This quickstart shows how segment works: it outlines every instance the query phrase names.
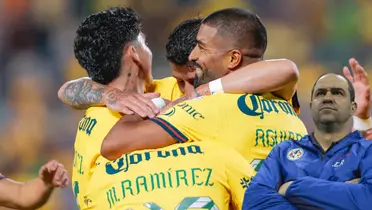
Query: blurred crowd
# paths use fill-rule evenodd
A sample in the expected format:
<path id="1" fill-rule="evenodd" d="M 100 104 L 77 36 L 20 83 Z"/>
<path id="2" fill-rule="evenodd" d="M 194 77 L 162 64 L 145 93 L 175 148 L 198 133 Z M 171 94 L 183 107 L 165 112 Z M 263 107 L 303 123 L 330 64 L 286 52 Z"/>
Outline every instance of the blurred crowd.
<path id="1" fill-rule="evenodd" d="M 83 115 L 83 111 L 74 111 L 63 105 L 57 98 L 57 92 L 63 82 L 86 75 L 85 71 L 80 67 L 74 58 L 72 44 L 77 26 L 89 14 L 117 5 L 130 6 L 139 12 L 143 20 L 143 25 L 149 45 L 153 52 L 153 70 L 154 78 L 170 77 L 170 70 L 165 58 L 165 44 L 169 33 L 177 23 L 186 18 L 206 15 L 218 9 L 229 7 L 247 8 L 257 13 L 263 19 L 268 31 L 268 49 L 265 58 L 287 58 L 297 63 L 301 73 L 298 89 L 302 107 L 300 116 L 311 132 L 313 127 L 311 123 L 308 106 L 312 84 L 321 73 L 328 72 L 342 73 L 342 66 L 347 65 L 349 57 L 356 57 L 372 76 L 372 50 L 372 24 L 367 23 L 372 17 L 372 1 L 368 0 L 311 0 L 307 1 L 287 0 L 135 0 L 0 0 L 0 6 L 0 139 L 0 171 L 13 179 L 22 181 L 36 176 L 40 166 L 51 159 L 57 159 L 68 169 L 72 169 L 73 145 L 78 119 Z M 48 205 L 41 209 L 75 209 L 75 202 L 70 187 L 63 190 L 57 190 Z"/>

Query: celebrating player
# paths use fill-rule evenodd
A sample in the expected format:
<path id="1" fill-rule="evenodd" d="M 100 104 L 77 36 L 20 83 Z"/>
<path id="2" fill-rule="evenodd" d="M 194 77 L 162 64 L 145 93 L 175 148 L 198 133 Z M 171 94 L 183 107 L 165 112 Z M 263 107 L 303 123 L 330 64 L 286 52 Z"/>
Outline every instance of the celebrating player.
<path id="1" fill-rule="evenodd" d="M 104 11 L 90 16 L 82 23 L 77 32 L 74 47 L 76 57 L 79 62 L 87 71 L 92 80 L 86 80 L 88 83 L 77 81 L 69 83 L 63 93 L 74 94 L 74 104 L 81 104 L 81 100 L 85 103 L 94 100 L 101 99 L 103 90 L 112 88 L 108 98 L 111 102 L 113 93 L 125 89 L 128 93 L 132 93 L 133 104 L 137 105 L 138 100 L 142 100 L 139 94 L 143 89 L 146 81 L 151 79 L 150 63 L 151 53 L 143 42 L 143 36 L 140 32 L 138 16 L 133 10 L 126 8 L 115 8 L 108 11 Z M 85 190 L 96 165 L 101 164 L 100 151 L 101 143 L 104 137 L 121 116 L 119 113 L 113 112 L 104 107 L 89 108 L 84 118 L 80 121 L 75 144 L 75 155 L 73 177 L 73 188 L 79 205 L 88 204 L 88 200 L 84 199 Z M 191 52 L 200 23 L 199 19 L 192 19 L 182 23 L 170 37 L 167 47 L 168 59 L 174 63 L 182 76 L 184 72 L 192 70 L 187 66 L 188 54 Z M 283 86 L 278 92 L 284 94 L 293 93 L 293 71 L 296 80 L 297 70 L 290 61 L 284 60 L 265 62 L 253 68 L 261 68 L 265 71 L 281 68 L 281 72 L 285 74 L 286 79 L 292 87 Z M 178 96 L 174 92 L 175 88 L 170 88 L 163 82 L 155 82 L 155 90 L 163 95 L 168 95 L 170 99 Z M 155 109 L 148 104 L 141 112 L 146 113 L 148 108 Z M 98 85 L 93 83 L 94 80 L 100 83 L 101 88 L 91 88 Z M 174 82 L 171 87 L 183 87 Z M 195 37 L 186 36 L 186 32 L 189 35 L 194 33 Z M 179 70 L 184 61 L 183 71 Z M 116 28 L 107 32 L 106 28 Z M 89 89 L 97 92 L 84 92 Z M 172 94 L 163 93 L 164 89 Z M 245 73 L 253 69 L 246 68 Z M 186 42 L 190 46 L 183 46 Z M 184 43 L 177 45 L 176 42 Z M 108 47 L 102 49 L 103 45 Z M 139 103 L 146 103 L 145 100 Z M 276 63 L 279 67 L 274 67 Z M 281 91 L 284 87 L 285 91 Z"/>
<path id="2" fill-rule="evenodd" d="M 125 89 L 129 92 L 139 93 L 143 92 L 147 79 L 151 77 L 151 52 L 145 44 L 143 35 L 140 31 L 140 22 L 136 12 L 128 8 L 114 8 L 107 11 L 100 12 L 90 16 L 82 23 L 78 29 L 74 44 L 75 55 L 81 65 L 85 68 L 92 79 L 99 82 L 121 90 Z M 102 184 L 106 184 L 105 187 L 123 177 L 119 173 L 116 179 L 102 178 L 99 173 L 95 174 L 98 171 L 103 171 L 95 166 L 100 166 L 105 167 L 105 161 L 99 154 L 102 141 L 104 137 L 121 116 L 119 113 L 111 111 L 104 107 L 96 107 L 87 109 L 86 114 L 79 124 L 75 144 L 75 152 L 73 176 L 73 187 L 77 200 L 78 204 L 82 209 L 89 208 L 96 205 L 107 204 L 98 200 L 103 197 L 106 202 L 105 192 L 96 188 Z M 239 185 L 241 178 L 247 179 L 252 174 L 249 170 L 249 164 L 240 161 L 237 169 L 231 168 L 236 171 L 233 173 L 241 172 L 238 178 L 231 178 L 220 168 L 221 176 L 226 177 L 220 180 L 217 175 L 213 175 L 207 179 L 215 180 L 216 185 L 225 185 L 219 189 L 231 188 L 229 186 L 235 183 Z M 234 202 L 242 203 L 242 198 L 241 187 L 231 187 L 232 192 L 218 190 L 215 193 L 226 196 L 239 194 L 238 201 L 234 198 Z M 102 194 L 88 194 L 87 189 L 94 189 L 88 192 L 99 192 Z M 138 171 L 131 170 L 132 176 L 138 175 Z M 207 162 L 202 165 L 209 168 L 213 166 Z M 211 195 L 212 190 L 208 187 L 208 193 L 202 195 Z M 98 181 L 88 181 L 96 177 L 100 177 Z M 228 153 L 233 158 L 240 155 Z M 146 171 L 147 165 L 143 169 L 141 165 L 141 172 Z M 165 166 L 170 167 L 169 158 Z M 106 28 L 116 28 L 107 32 Z M 188 160 L 190 165 L 196 161 Z M 177 148 L 170 148 L 169 151 L 177 150 Z M 94 185 L 88 188 L 88 182 Z M 210 160 L 215 159 L 211 153 Z M 203 150 L 207 146 L 200 146 Z M 99 46 L 108 46 L 106 49 Z M 195 194 L 190 192 L 189 196 Z M 192 170 L 186 167 L 185 170 Z M 106 207 L 96 209 L 106 209 Z M 229 168 L 226 165 L 220 165 Z M 188 153 L 195 153 L 191 151 Z M 105 171 L 103 173 L 107 175 Z"/>
<path id="3" fill-rule="evenodd" d="M 290 99 L 295 89 L 298 78 L 298 69 L 294 63 L 285 59 L 277 59 L 258 62 L 251 65 L 245 66 L 238 72 L 232 72 L 231 74 L 224 76 L 221 80 L 224 91 L 228 93 L 263 93 L 272 91 L 277 95 L 287 99 Z M 128 114 L 136 113 L 143 117 L 153 117 L 156 113 L 149 97 L 144 97 L 140 94 L 120 91 L 118 89 L 95 82 L 88 78 L 82 78 L 65 83 L 60 89 L 58 93 L 59 98 L 66 104 L 77 109 L 84 109 L 91 106 L 98 106 L 105 105 L 112 110 Z M 148 87 L 147 92 L 161 92 L 161 97 L 172 101 L 177 99 L 181 96 L 189 89 L 188 93 L 195 96 L 193 85 L 195 74 L 195 69 L 188 60 L 189 55 L 196 44 L 196 36 L 200 26 L 201 19 L 195 18 L 186 20 L 179 24 L 170 35 L 166 47 L 167 58 L 170 63 L 172 70 L 173 77 L 153 81 L 152 85 Z M 199 86 L 196 91 L 201 95 L 210 94 L 209 84 Z M 299 109 L 296 95 L 292 101 L 295 108 Z M 270 83 L 257 82 L 270 79 Z M 155 98 L 158 95 L 150 95 Z"/>
<path id="4" fill-rule="evenodd" d="M 352 209 L 370 209 L 372 201 L 372 142 L 361 137 L 358 131 L 351 132 L 353 122 L 352 115 L 356 111 L 355 94 L 352 84 L 344 77 L 334 74 L 327 74 L 320 77 L 315 83 L 312 91 L 310 108 L 316 127 L 314 133 L 304 137 L 299 141 L 288 141 L 280 144 L 274 148 L 245 193 L 244 209 Z"/>
<path id="5" fill-rule="evenodd" d="M 260 95 L 232 94 L 221 93 L 210 96 L 206 96 L 197 100 L 187 101 L 174 106 L 159 117 L 154 118 L 144 121 L 136 115 L 123 117 L 113 128 L 103 142 L 101 154 L 110 159 L 115 159 L 126 153 L 141 149 L 157 148 L 180 142 L 207 140 L 219 142 L 234 148 L 257 169 L 272 147 L 281 142 L 290 138 L 299 139 L 307 133 L 305 127 L 293 109 L 287 101 L 270 93 Z M 267 44 L 266 29 L 257 15 L 246 10 L 233 8 L 225 9 L 213 13 L 203 20 L 197 36 L 197 44 L 190 56 L 190 60 L 194 61 L 198 68 L 196 69 L 197 79 L 196 84 L 200 85 L 212 81 L 211 85 L 216 92 L 223 92 L 220 77 L 231 74 L 243 76 L 240 69 L 248 68 L 250 66 L 260 65 Z M 254 85 L 263 84 L 262 80 L 252 81 Z M 253 72 L 260 75 L 262 71 L 258 68 Z"/>
<path id="6" fill-rule="evenodd" d="M 81 66 L 88 72 L 89 77 L 93 80 L 117 89 L 135 93 L 143 93 L 145 86 L 151 80 L 151 67 L 152 53 L 145 43 L 145 36 L 141 31 L 139 18 L 137 13 L 129 8 L 115 8 L 104 11 L 92 15 L 85 19 L 78 29 L 74 43 L 74 53 Z M 99 152 L 103 138 L 121 116 L 119 113 L 111 111 L 105 107 L 92 107 L 87 110 L 84 116 L 79 123 L 74 147 L 75 149 L 74 166 L 72 179 L 73 183 L 73 188 L 77 201 L 78 205 L 85 204 L 84 199 L 85 189 L 93 170 L 96 165 L 100 164 L 100 156 Z M 156 107 L 150 102 L 149 107 L 156 109 Z"/>
<path id="7" fill-rule="evenodd" d="M 88 209 L 190 209 L 194 208 L 203 209 L 224 209 L 241 210 L 244 196 L 244 188 L 254 173 L 248 162 L 234 150 L 217 145 L 213 142 L 204 141 L 198 142 L 172 145 L 161 149 L 137 151 L 124 155 L 115 161 L 98 166 L 92 176 L 86 195 Z"/>
<path id="8" fill-rule="evenodd" d="M 0 206 L 11 208 L 22 209 L 34 209 L 38 208 L 42 206 L 47 202 L 55 187 L 64 187 L 68 184 L 68 180 L 67 173 L 63 165 L 54 160 L 49 162 L 40 168 L 39 173 L 39 177 L 35 179 L 28 181 L 24 183 L 16 182 L 12 180 L 7 178 L 0 174 Z"/>

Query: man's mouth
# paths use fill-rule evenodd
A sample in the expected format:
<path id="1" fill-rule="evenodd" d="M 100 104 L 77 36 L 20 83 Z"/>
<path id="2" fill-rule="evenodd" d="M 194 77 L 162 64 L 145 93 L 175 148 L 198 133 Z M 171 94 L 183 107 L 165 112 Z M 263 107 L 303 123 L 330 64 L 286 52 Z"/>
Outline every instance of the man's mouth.
<path id="1" fill-rule="evenodd" d="M 338 110 L 333 107 L 323 107 L 318 110 L 320 111 L 327 110 L 336 111 Z"/>

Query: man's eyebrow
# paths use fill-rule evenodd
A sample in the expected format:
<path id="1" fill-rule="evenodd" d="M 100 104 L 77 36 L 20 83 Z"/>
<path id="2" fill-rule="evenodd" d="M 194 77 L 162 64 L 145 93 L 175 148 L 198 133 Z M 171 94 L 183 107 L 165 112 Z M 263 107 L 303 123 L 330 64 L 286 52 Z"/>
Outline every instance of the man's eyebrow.
<path id="1" fill-rule="evenodd" d="M 206 44 L 202 41 L 198 39 L 196 41 L 198 45 L 204 45 Z"/>

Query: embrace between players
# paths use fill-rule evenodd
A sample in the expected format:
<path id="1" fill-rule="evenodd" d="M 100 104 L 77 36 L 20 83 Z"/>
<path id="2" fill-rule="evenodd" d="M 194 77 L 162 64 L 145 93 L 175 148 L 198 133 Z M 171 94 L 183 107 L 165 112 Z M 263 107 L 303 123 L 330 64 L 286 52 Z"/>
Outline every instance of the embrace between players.
<path id="1" fill-rule="evenodd" d="M 76 137 L 73 176 L 73 189 L 80 209 L 186 209 L 191 208 L 214 209 L 273 209 L 314 207 L 336 209 L 353 207 L 364 209 L 371 200 L 372 165 L 365 161 L 372 157 L 371 143 L 360 136 L 358 131 L 352 133 L 353 115 L 355 128 L 368 136 L 370 113 L 368 76 L 355 59 L 349 60 L 353 76 L 346 67 L 343 72 L 347 78 L 333 74 L 325 74 L 314 84 L 311 108 L 316 128 L 314 135 L 308 135 L 305 127 L 298 117 L 299 107 L 295 92 L 299 73 L 295 64 L 287 59 L 262 60 L 268 43 L 266 30 L 258 15 L 243 9 L 230 8 L 217 11 L 202 19 L 189 19 L 178 25 L 169 37 L 166 49 L 173 76 L 159 80 L 152 80 L 151 66 L 152 56 L 142 32 L 138 14 L 130 8 L 114 8 L 88 16 L 79 27 L 74 42 L 74 53 L 79 63 L 88 73 L 89 77 L 71 81 L 62 86 L 58 94 L 63 102 L 78 109 L 88 109 L 79 123 Z M 152 103 L 152 98 L 160 96 L 168 105 L 163 110 Z M 322 198 L 317 191 L 336 196 L 340 195 L 344 202 L 339 204 L 333 199 Z M 311 168 L 308 163 L 319 163 Z M 252 180 L 259 168 L 257 176 Z"/>

